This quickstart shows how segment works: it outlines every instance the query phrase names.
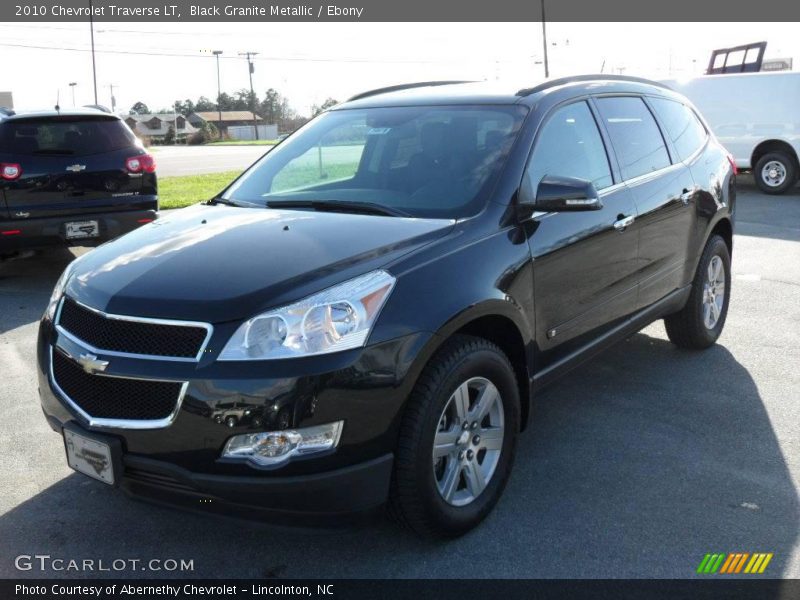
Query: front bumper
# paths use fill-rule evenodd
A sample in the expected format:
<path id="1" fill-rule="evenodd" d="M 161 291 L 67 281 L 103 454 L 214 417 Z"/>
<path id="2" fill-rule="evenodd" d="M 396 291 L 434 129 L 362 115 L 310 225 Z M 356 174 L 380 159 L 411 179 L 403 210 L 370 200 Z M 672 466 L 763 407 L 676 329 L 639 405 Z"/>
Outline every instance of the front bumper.
<path id="1" fill-rule="evenodd" d="M 281 477 L 225 476 L 195 473 L 168 463 L 156 461 L 133 455 L 123 457 L 124 471 L 120 486 L 124 492 L 136 498 L 191 510 L 236 516 L 290 525 L 328 524 L 336 519 L 368 514 L 384 504 L 387 498 L 393 462 L 393 454 L 383 456 L 351 466 L 316 474 Z"/>
<path id="2" fill-rule="evenodd" d="M 124 470 L 120 485 L 125 492 L 141 498 L 195 510 L 230 513 L 290 524 L 301 514 L 308 525 L 319 518 L 369 511 L 386 501 L 402 408 L 416 378 L 415 360 L 431 335 L 413 334 L 368 347 L 337 354 L 257 364 L 217 363 L 211 356 L 193 364 L 99 355 L 109 361 L 108 374 L 129 377 L 165 379 L 188 382 L 175 418 L 168 426 L 156 429 L 135 429 L 92 426 L 62 395 L 51 379 L 50 359 L 54 344 L 63 347 L 72 344 L 45 319 L 40 328 L 38 353 L 40 398 L 45 415 L 52 428 L 57 431 L 70 422 L 95 435 L 112 437 L 121 442 Z M 246 463 L 220 459 L 221 450 L 231 435 L 323 424 L 344 419 L 344 427 L 336 452 L 294 461 L 274 469 L 258 469 Z M 220 347 L 216 340 L 226 340 L 230 334 L 225 325 L 216 326 L 208 347 Z M 80 349 L 69 346 L 70 355 L 76 356 Z M 219 406 L 234 406 L 221 412 Z"/>
<path id="3" fill-rule="evenodd" d="M 101 242 L 112 239 L 129 232 L 158 217 L 157 210 L 133 210 L 131 211 L 78 214 L 44 218 L 35 218 L 24 220 L 0 221 L 0 231 L 17 233 L 0 235 L 0 252 L 6 252 L 57 245 L 66 245 Z M 69 240 L 65 237 L 65 224 L 69 222 L 97 220 L 99 228 L 99 237 Z"/>

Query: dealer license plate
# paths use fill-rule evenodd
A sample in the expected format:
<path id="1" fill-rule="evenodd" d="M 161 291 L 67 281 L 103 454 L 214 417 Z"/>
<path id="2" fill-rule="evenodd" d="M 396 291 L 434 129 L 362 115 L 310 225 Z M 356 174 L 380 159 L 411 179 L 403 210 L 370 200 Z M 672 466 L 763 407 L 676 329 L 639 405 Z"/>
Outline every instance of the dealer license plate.
<path id="1" fill-rule="evenodd" d="M 66 222 L 65 227 L 65 237 L 68 239 L 94 238 L 99 236 L 99 225 L 97 220 L 89 220 L 87 221 Z"/>
<path id="2" fill-rule="evenodd" d="M 67 458 L 69 466 L 75 470 L 110 485 L 114 485 L 115 480 L 111 449 L 108 444 L 83 436 L 64 428 L 64 435 Z"/>

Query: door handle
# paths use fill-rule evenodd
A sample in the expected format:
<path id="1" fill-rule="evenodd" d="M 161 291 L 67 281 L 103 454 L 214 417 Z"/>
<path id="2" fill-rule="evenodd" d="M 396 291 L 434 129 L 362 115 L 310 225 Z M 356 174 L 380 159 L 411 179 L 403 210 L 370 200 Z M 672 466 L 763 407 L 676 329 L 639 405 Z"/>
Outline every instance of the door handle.
<path id="1" fill-rule="evenodd" d="M 694 196 L 696 192 L 696 188 L 684 188 L 680 197 L 681 201 L 685 204 L 688 204 Z"/>
<path id="2" fill-rule="evenodd" d="M 632 215 L 623 217 L 621 214 L 619 219 L 613 223 L 613 227 L 619 231 L 623 231 L 635 221 L 635 217 Z"/>

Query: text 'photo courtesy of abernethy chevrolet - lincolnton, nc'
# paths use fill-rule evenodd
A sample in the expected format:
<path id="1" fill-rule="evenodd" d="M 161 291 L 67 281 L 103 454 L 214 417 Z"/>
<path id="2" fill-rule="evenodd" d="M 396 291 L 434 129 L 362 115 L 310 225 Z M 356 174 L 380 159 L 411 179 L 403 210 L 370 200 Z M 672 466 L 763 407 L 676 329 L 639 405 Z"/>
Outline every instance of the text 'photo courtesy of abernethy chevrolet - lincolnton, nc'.
<path id="1" fill-rule="evenodd" d="M 280 523 L 314 524 L 371 514 L 385 506 L 400 523 L 425 536 L 453 538 L 478 525 L 497 503 L 512 472 L 518 438 L 527 427 L 533 393 L 597 352 L 661 318 L 674 345 L 698 349 L 713 346 L 725 324 L 730 294 L 736 165 L 694 106 L 683 96 L 658 83 L 632 77 L 599 75 L 552 80 L 523 90 L 490 83 L 444 82 L 399 86 L 362 93 L 325 112 L 278 144 L 211 200 L 161 217 L 74 260 L 59 279 L 40 324 L 37 354 L 41 402 L 47 422 L 64 437 L 67 460 L 74 469 L 138 497 L 187 508 L 244 515 Z M 141 186 L 150 163 L 129 165 L 137 176 L 120 184 Z"/>

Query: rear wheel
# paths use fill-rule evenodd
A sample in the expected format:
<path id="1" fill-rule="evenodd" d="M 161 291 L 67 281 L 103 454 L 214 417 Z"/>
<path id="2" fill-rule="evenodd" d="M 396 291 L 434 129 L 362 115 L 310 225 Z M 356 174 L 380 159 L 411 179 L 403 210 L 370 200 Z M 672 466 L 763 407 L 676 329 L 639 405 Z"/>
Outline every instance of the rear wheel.
<path id="1" fill-rule="evenodd" d="M 770 152 L 761 157 L 757 162 L 753 170 L 755 182 L 762 191 L 769 194 L 782 194 L 797 182 L 797 168 L 796 161 L 786 153 L 780 152 Z"/>
<path id="2" fill-rule="evenodd" d="M 441 538 L 456 537 L 475 527 L 492 509 L 502 494 L 512 466 L 519 428 L 519 394 L 514 372 L 505 354 L 495 345 L 483 339 L 467 336 L 456 336 L 443 347 L 426 367 L 409 400 L 401 430 L 390 499 L 390 511 L 397 520 L 422 535 Z"/>
<path id="3" fill-rule="evenodd" d="M 694 349 L 707 348 L 715 343 L 723 329 L 727 314 L 729 301 L 731 276 L 730 267 L 730 253 L 726 243 L 722 237 L 715 235 L 708 241 L 700 260 L 688 301 L 682 310 L 669 316 L 664 319 L 667 334 L 670 340 L 679 347 Z"/>

